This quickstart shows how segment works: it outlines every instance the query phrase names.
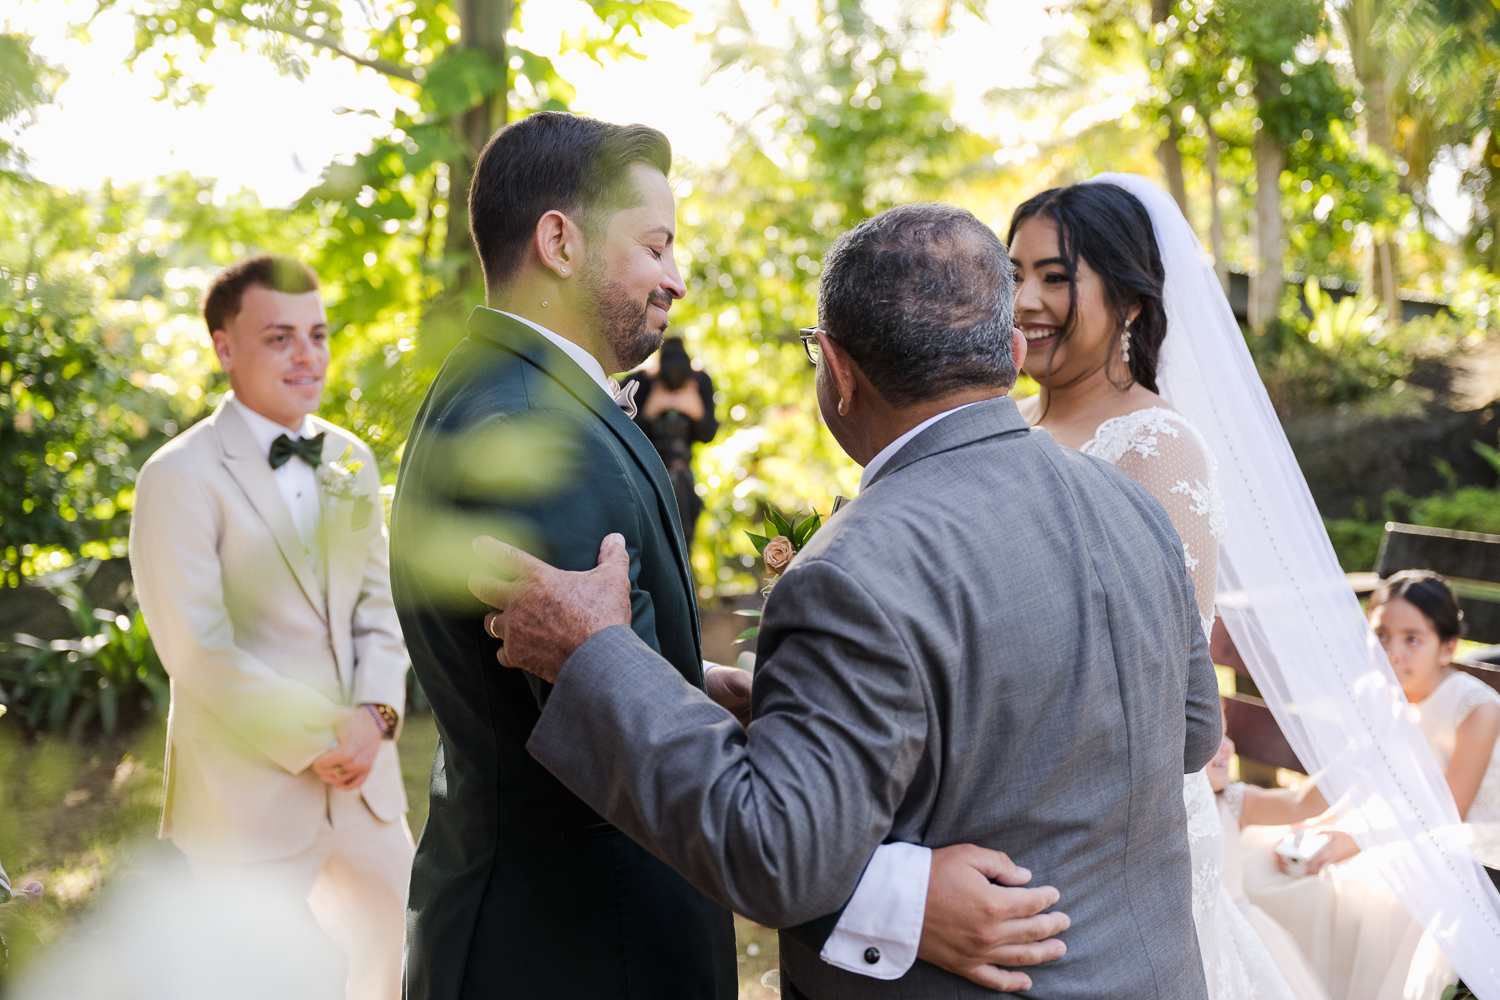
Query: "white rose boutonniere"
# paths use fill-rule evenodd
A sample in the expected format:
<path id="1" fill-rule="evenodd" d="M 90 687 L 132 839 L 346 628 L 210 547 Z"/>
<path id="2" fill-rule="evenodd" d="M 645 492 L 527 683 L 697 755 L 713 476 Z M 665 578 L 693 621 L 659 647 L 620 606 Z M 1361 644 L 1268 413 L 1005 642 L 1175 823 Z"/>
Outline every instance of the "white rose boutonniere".
<path id="1" fill-rule="evenodd" d="M 373 510 L 373 503 L 368 492 L 360 483 L 358 475 L 364 463 L 360 461 L 349 461 L 353 447 L 347 447 L 340 459 L 325 462 L 319 471 L 319 481 L 324 494 L 332 500 L 350 502 L 353 506 L 351 513 L 351 528 L 357 531 L 363 529 L 368 523 Z"/>

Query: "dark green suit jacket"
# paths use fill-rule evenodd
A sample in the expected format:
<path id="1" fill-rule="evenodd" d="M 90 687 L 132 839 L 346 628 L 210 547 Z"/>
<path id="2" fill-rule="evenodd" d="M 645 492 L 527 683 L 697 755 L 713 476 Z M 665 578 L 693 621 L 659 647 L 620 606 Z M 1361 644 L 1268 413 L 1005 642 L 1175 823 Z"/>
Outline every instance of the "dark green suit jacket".
<path id="1" fill-rule="evenodd" d="M 498 644 L 481 627 L 485 609 L 466 592 L 466 577 L 478 564 L 468 545 L 476 534 L 495 534 L 568 571 L 593 568 L 603 536 L 619 531 L 630 550 L 634 631 L 697 687 L 704 684 L 694 588 L 670 482 L 654 448 L 611 398 L 556 346 L 526 325 L 487 309 L 474 310 L 466 337 L 447 359 L 429 390 L 405 448 L 392 513 L 393 590 L 414 668 L 435 714 L 440 736 L 431 781 L 431 811 L 417 847 L 408 905 L 404 994 L 410 1000 L 481 998 L 553 1000 L 731 1000 L 738 995 L 732 916 L 581 802 L 526 752 L 525 745 L 550 688 L 531 675 L 497 665 Z"/>

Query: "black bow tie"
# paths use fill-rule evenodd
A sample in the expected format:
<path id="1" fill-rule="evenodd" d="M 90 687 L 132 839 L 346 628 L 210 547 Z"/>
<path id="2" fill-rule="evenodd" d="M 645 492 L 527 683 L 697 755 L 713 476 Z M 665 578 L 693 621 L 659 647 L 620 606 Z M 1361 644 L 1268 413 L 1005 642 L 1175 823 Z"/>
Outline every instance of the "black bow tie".
<path id="1" fill-rule="evenodd" d="M 300 457 L 310 466 L 315 468 L 320 465 L 325 434 L 321 433 L 311 438 L 299 438 L 294 440 L 284 433 L 273 441 L 269 455 L 269 461 L 273 470 L 278 469 L 294 456 Z"/>

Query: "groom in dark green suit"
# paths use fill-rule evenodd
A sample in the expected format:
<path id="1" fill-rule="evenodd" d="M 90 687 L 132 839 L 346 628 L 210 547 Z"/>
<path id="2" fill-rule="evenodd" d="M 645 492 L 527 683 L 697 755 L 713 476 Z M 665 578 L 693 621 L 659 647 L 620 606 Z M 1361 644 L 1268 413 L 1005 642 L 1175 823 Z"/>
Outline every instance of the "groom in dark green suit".
<path id="1" fill-rule="evenodd" d="M 732 916 L 580 801 L 527 753 L 525 744 L 551 688 L 528 674 L 494 668 L 499 642 L 484 631 L 484 611 L 467 591 L 468 573 L 479 565 L 468 545 L 479 534 L 505 538 L 559 567 L 583 571 L 596 565 L 600 538 L 617 531 L 628 541 L 634 631 L 696 687 L 705 687 L 694 587 L 672 489 L 659 457 L 627 413 L 632 405 L 606 373 L 635 368 L 659 346 L 672 301 L 685 293 L 673 256 L 676 205 L 666 179 L 671 156 L 665 135 L 643 126 L 618 126 L 572 115 L 539 112 L 498 131 L 480 157 L 470 194 L 470 224 L 485 274 L 488 308 L 478 308 L 429 390 L 406 445 L 392 513 L 393 590 L 414 668 L 433 708 L 441 738 L 432 771 L 431 811 L 417 849 L 408 902 L 404 988 L 408 1000 L 505 997 L 509 1000 L 732 1000 L 738 993 Z"/>

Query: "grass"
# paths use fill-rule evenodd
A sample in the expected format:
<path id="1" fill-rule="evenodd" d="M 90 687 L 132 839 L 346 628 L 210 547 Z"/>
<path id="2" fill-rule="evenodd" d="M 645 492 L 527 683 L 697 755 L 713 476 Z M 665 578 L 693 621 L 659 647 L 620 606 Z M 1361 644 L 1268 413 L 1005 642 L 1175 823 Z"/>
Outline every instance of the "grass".
<path id="1" fill-rule="evenodd" d="M 135 846 L 155 835 L 161 809 L 165 730 L 164 720 L 157 719 L 128 736 L 78 745 L 53 736 L 24 737 L 12 718 L 0 718 L 0 856 L 14 888 L 34 879 L 46 884 L 46 896 L 28 918 L 43 944 L 53 940 L 88 911 L 104 888 L 129 868 Z M 415 835 L 420 832 L 428 811 L 428 779 L 438 735 L 431 714 L 417 714 L 406 720 L 398 745 L 402 774 L 410 804 L 408 820 Z M 776 932 L 736 917 L 741 1000 L 767 1000 L 778 995 L 761 978 L 779 964 Z M 30 958 L 15 935 L 7 934 L 13 945 L 13 961 L 20 967 Z"/>

